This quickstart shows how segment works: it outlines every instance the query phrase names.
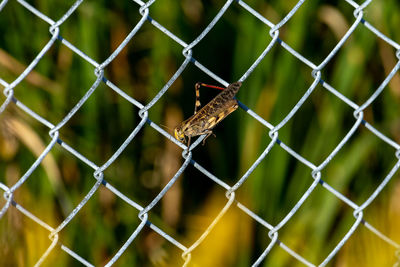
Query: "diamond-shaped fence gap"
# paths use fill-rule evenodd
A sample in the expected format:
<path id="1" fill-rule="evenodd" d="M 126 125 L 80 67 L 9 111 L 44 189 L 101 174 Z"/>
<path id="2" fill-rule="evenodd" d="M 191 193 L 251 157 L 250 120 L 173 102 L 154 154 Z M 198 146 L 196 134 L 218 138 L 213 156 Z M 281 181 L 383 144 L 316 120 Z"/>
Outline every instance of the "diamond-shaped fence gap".
<path id="1" fill-rule="evenodd" d="M 369 58 L 364 61 L 363 50 L 358 48 L 346 50 L 344 47 L 346 55 L 341 61 L 340 65 L 347 65 L 349 70 L 348 74 L 340 70 L 333 75 L 332 81 L 337 87 L 332 92 L 325 82 L 324 85 L 325 87 L 350 105 L 355 109 L 358 107 L 353 104 L 355 102 L 360 105 L 364 113 L 364 119 L 390 137 L 395 136 L 394 131 L 385 125 L 391 123 L 393 126 L 393 121 L 396 121 L 396 111 L 390 108 L 390 105 L 381 105 L 384 100 L 393 103 L 398 102 L 396 96 L 396 90 L 399 79 L 398 71 L 400 63 L 395 60 L 395 55 L 390 52 L 393 48 L 380 40 L 375 38 L 379 46 L 373 50 L 387 51 L 383 53 L 375 53 L 371 51 L 371 58 L 376 57 L 375 63 L 381 61 L 383 65 L 377 71 L 376 67 L 370 67 Z M 361 90 L 348 91 L 352 88 L 361 88 Z M 353 103 L 348 102 L 346 96 L 350 98 Z M 367 31 L 363 31 L 363 33 L 371 34 Z M 376 46 L 371 46 L 370 49 L 374 48 Z M 354 65 L 353 69 L 349 65 Z"/>
<path id="2" fill-rule="evenodd" d="M 300 155 L 317 165 L 321 164 L 336 148 L 340 149 L 341 142 L 351 137 L 351 131 L 355 131 L 361 125 L 361 120 L 356 120 L 353 116 L 354 111 L 346 104 L 335 97 L 328 94 L 324 91 L 321 85 L 317 85 L 310 97 L 296 113 L 287 125 L 289 132 L 284 131 L 285 127 L 282 128 L 283 135 L 280 134 L 279 139 L 284 142 Z M 306 115 L 304 114 L 315 114 L 315 116 Z M 331 155 L 334 156 L 337 152 Z"/>
<path id="3" fill-rule="evenodd" d="M 175 64 L 173 59 L 169 62 L 168 61 L 167 54 L 155 54 L 154 57 L 155 64 L 160 64 L 160 62 L 164 61 L 172 64 L 171 65 L 165 64 L 165 68 L 161 69 L 154 69 L 154 74 L 157 79 L 150 80 L 155 82 L 150 85 L 152 91 L 152 95 L 146 100 L 145 107 L 138 114 L 143 118 L 148 115 L 149 110 L 153 108 L 159 101 L 163 102 L 163 97 L 174 83 L 178 80 L 191 61 L 191 57 L 186 57 L 181 61 Z M 181 85 L 181 81 L 178 81 L 178 89 Z M 154 109 L 156 110 L 160 110 L 160 105 Z M 160 116 L 158 113 L 158 118 L 156 118 L 156 121 L 160 120 Z"/>
<path id="4" fill-rule="evenodd" d="M 144 128 L 137 135 L 115 160 L 104 172 L 106 176 L 106 180 L 125 195 L 139 203 L 144 207 L 153 200 L 154 197 L 159 193 L 162 188 L 175 174 L 182 164 L 181 159 L 181 152 L 176 153 L 175 149 L 168 148 L 162 136 L 152 128 L 145 124 Z M 147 138 L 150 132 L 153 132 L 153 138 Z M 172 166 L 166 166 L 164 162 L 170 162 Z M 121 145 L 127 136 L 120 139 Z M 147 135 L 142 133 L 147 130 Z M 169 153 L 166 157 L 164 153 Z M 125 189 L 132 188 L 129 190 Z"/>
<path id="5" fill-rule="evenodd" d="M 307 54 L 302 53 L 302 59 L 315 64 L 318 64 L 324 60 L 331 53 L 337 42 L 336 40 L 328 41 L 332 38 L 322 38 L 318 28 L 319 20 L 311 20 L 308 18 L 313 17 L 318 18 L 318 12 L 326 6 L 324 3 L 320 3 L 317 1 L 308 2 L 302 1 L 298 1 L 295 6 L 294 3 L 286 2 L 284 9 L 289 11 L 277 11 L 278 13 L 282 13 L 287 16 L 276 25 L 281 27 L 279 29 L 279 38 L 284 41 L 283 47 L 288 46 L 295 51 L 300 51 L 307 50 Z M 322 45 L 327 42 L 328 42 L 330 46 Z M 322 51 L 316 54 L 315 51 Z M 305 47 L 312 48 L 310 49 L 305 49 Z M 326 14 L 324 18 L 328 17 Z M 343 37 L 344 36 L 340 36 L 339 39 Z M 317 40 L 321 38 L 320 42 Z M 293 5 L 290 8 L 289 5 Z M 285 20 L 291 18 L 287 21 Z"/>
<path id="6" fill-rule="evenodd" d="M 137 200 L 143 205 L 151 201 L 156 194 L 160 191 L 160 184 L 166 184 L 174 175 L 181 165 L 181 153 L 174 147 L 172 150 L 165 145 L 161 135 L 157 134 L 151 135 L 156 138 L 143 138 L 143 131 L 155 132 L 153 128 L 146 126 L 137 135 L 127 147 L 121 152 L 115 160 L 105 171 L 108 181 L 117 188 L 134 188 L 134 190 L 121 190 L 122 193 L 132 198 Z M 167 167 L 164 161 L 174 162 L 175 168 Z M 168 156 L 163 155 L 169 151 Z M 109 164 L 109 158 L 105 166 Z M 124 139 L 120 138 L 121 144 Z M 118 176 L 118 180 L 113 178 Z"/>
<path id="7" fill-rule="evenodd" d="M 56 125 L 62 122 L 62 126 L 60 130 L 60 138 L 71 146 L 75 147 L 76 145 L 87 148 L 85 156 L 97 164 L 103 160 L 104 161 L 112 155 L 113 151 L 118 148 L 118 141 L 113 136 L 128 136 L 130 131 L 140 119 L 133 116 L 129 119 L 131 119 L 132 128 L 128 128 L 129 124 L 124 121 L 123 126 L 116 131 L 102 131 L 106 127 L 110 127 L 121 124 L 122 116 L 118 116 L 117 105 L 112 102 L 125 101 L 101 82 L 95 90 L 94 87 L 88 88 L 81 88 L 80 92 L 69 98 L 76 100 L 64 109 L 66 110 L 58 120 L 53 122 Z M 108 145 L 99 150 L 98 142 L 103 139 L 109 140 Z M 93 116 L 92 112 L 93 108 L 99 108 L 102 112 L 98 113 L 98 116 Z M 80 102 L 80 106 L 71 117 L 71 109 L 75 107 Z M 104 122 L 112 114 L 107 112 L 113 112 L 112 122 Z M 92 89 L 94 89 L 88 98 L 82 97 Z M 134 106 L 129 105 L 129 113 L 132 109 L 137 111 Z M 94 73 L 93 75 L 93 81 L 96 80 Z M 113 138 L 112 140 L 108 138 Z"/>

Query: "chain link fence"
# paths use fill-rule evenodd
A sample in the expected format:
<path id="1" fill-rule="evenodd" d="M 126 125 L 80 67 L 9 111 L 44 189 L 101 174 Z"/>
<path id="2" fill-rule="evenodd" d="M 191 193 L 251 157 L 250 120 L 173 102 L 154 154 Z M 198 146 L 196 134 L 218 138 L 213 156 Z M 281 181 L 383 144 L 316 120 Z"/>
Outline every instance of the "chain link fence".
<path id="1" fill-rule="evenodd" d="M 393 258 L 400 254 L 400 245 L 366 220 L 363 212 L 377 197 L 393 178 L 400 166 L 400 144 L 388 137 L 372 125 L 365 119 L 364 112 L 381 94 L 399 70 L 400 66 L 400 45 L 382 33 L 365 19 L 365 9 L 371 4 L 371 0 L 359 3 L 349 0 L 344 1 L 354 9 L 354 22 L 327 56 L 319 63 L 312 62 L 280 38 L 280 31 L 304 4 L 305 0 L 297 2 L 286 16 L 275 24 L 244 1 L 227 1 L 203 31 L 190 43 L 184 41 L 176 34 L 151 17 L 150 7 L 156 0 L 145 2 L 134 0 L 141 17 L 139 21 L 108 58 L 99 62 L 85 54 L 61 35 L 60 27 L 73 15 L 84 0 L 76 1 L 58 20 L 48 17 L 35 7 L 23 0 L 17 0 L 18 4 L 48 24 L 51 37 L 42 49 L 14 81 L 0 80 L 5 98 L 0 107 L 0 115 L 13 105 L 49 129 L 50 142 L 22 176 L 13 184 L 0 183 L 5 201 L 0 211 L 0 219 L 5 220 L 5 216 L 11 209 L 15 209 L 48 231 L 51 244 L 35 264 L 40 266 L 57 246 L 76 260 L 86 266 L 94 266 L 88 260 L 80 256 L 80 251 L 65 246 L 60 235 L 88 203 L 100 187 L 104 187 L 131 207 L 137 210 L 140 222 L 119 249 L 105 265 L 110 266 L 117 262 L 136 238 L 147 226 L 181 251 L 184 267 L 190 264 L 193 251 L 201 244 L 231 207 L 236 206 L 245 214 L 268 231 L 269 242 L 251 266 L 260 266 L 273 248 L 279 246 L 297 261 L 309 266 L 326 266 L 359 228 L 364 227 L 395 249 L 397 253 Z M 243 82 L 243 88 L 246 88 L 246 80 L 274 47 L 284 49 L 309 68 L 313 81 L 304 94 L 278 124 L 273 125 L 251 109 L 238 99 L 241 110 L 263 125 L 265 132 L 270 138 L 269 144 L 243 175 L 237 178 L 233 185 L 229 185 L 206 168 L 193 159 L 192 153 L 203 140 L 205 136 L 198 137 L 191 145 L 189 149 L 172 136 L 159 125 L 151 120 L 149 112 L 165 95 L 172 85 L 189 65 L 193 65 L 210 77 L 224 86 L 234 81 L 226 81 L 193 57 L 193 50 L 219 22 L 221 17 L 233 6 L 255 17 L 259 23 L 265 24 L 269 29 L 270 40 L 263 51 L 247 70 L 237 80 Z M 61 121 L 54 124 L 36 113 L 29 106 L 18 100 L 15 94 L 20 84 L 32 71 L 53 46 L 60 43 L 92 66 L 96 79 L 84 95 Z M 59 146 L 85 164 L 93 169 L 93 184 L 90 190 L 59 225 L 51 225 L 16 202 L 13 197 L 55 146 Z M 150 24 L 181 46 L 185 59 L 170 79 L 148 103 L 142 103 L 129 95 L 104 76 L 104 70 L 134 38 L 145 24 Z M 85 156 L 85 152 L 60 139 L 60 131 L 83 106 L 102 83 L 139 110 L 140 121 L 109 159 L 103 164 L 99 166 Z M 143 205 L 137 203 L 122 192 L 123 190 L 110 184 L 104 175 L 105 170 L 116 161 L 126 148 L 146 127 L 150 127 L 181 148 L 183 163 L 153 200 Z M 177 181 L 188 166 L 192 166 L 226 191 L 226 203 L 213 220 L 197 239 L 189 244 L 183 244 L 149 219 L 149 213 Z M 271 150 L 278 146 L 309 169 L 311 183 L 287 214 L 276 224 L 268 222 L 237 199 L 236 193 L 261 162 L 268 157 Z M 373 33 L 376 38 L 388 44 L 396 51 L 397 62 L 390 72 L 365 102 L 358 105 L 320 77 L 327 65 L 338 53 L 357 28 Z M 279 139 L 280 130 L 286 125 L 309 98 L 317 86 L 321 86 L 353 110 L 354 120 L 352 127 L 325 159 L 318 163 L 312 162 Z M 280 230 L 290 222 L 292 218 L 318 186 L 324 189 L 326 194 L 330 194 L 353 210 L 354 222 L 341 239 L 321 262 L 312 262 L 279 239 Z M 394 166 L 384 175 L 375 177 L 381 182 L 363 203 L 356 203 L 347 196 L 323 180 L 322 172 L 361 127 L 366 129 L 393 149 L 392 157 L 396 159 Z M 7 6 L 11 1 L 3 0 L 0 4 L 0 10 Z"/>

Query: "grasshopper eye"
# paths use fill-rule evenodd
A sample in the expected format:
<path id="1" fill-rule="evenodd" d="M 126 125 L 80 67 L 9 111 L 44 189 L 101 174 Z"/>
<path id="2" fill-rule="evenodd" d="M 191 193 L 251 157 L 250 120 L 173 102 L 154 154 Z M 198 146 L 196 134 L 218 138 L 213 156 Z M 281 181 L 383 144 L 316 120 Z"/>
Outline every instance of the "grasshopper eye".
<path id="1" fill-rule="evenodd" d="M 178 140 L 183 143 L 186 143 L 186 140 L 184 134 L 180 134 Z"/>
<path id="2" fill-rule="evenodd" d="M 185 144 L 186 144 L 186 139 L 183 133 L 180 137 L 180 141 Z"/>
<path id="3" fill-rule="evenodd" d="M 179 128 L 175 128 L 174 133 L 175 138 L 181 142 L 183 143 L 185 140 L 185 139 L 184 135 Z"/>

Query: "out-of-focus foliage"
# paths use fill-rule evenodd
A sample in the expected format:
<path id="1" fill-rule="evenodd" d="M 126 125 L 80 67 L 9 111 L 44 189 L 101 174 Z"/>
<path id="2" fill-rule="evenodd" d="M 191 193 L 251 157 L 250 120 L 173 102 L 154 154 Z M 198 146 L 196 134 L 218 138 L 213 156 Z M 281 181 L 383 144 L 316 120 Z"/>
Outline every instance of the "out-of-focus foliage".
<path id="1" fill-rule="evenodd" d="M 81 98 L 95 80 L 94 68 L 58 41 L 27 78 L 14 89 L 16 98 L 52 123 L 57 124 Z M 105 77 L 142 104 L 148 103 L 183 63 L 182 47 L 157 29 L 148 20 L 127 46 L 105 70 Z M 15 201 L 50 225 L 56 227 L 82 199 L 94 184 L 93 170 L 57 145 L 23 186 L 15 192 Z M 102 84 L 59 133 L 61 139 L 99 166 L 114 153 L 140 121 L 137 108 Z M 95 265 L 102 265 L 111 258 L 139 224 L 138 212 L 102 186 L 74 219 L 61 232 L 59 241 Z M 104 173 L 107 181 L 141 206 L 147 206 L 182 164 L 181 149 L 146 125 L 122 154 Z M 234 2 L 214 28 L 193 50 L 193 58 L 227 81 L 233 82 L 239 79 L 271 41 L 268 27 Z M 243 84 L 237 99 L 275 126 L 284 118 L 313 82 L 310 69 L 277 44 Z M 188 247 L 198 238 L 226 203 L 222 189 L 190 165 L 182 176 L 150 214 L 149 220 Z M 237 192 L 237 199 L 274 226 L 280 222 L 312 183 L 311 170 L 276 145 Z M 337 54 L 322 71 L 322 78 L 359 106 L 369 98 L 397 62 L 394 49 L 360 24 Z M 321 164 L 355 123 L 352 109 L 319 85 L 291 121 L 279 131 L 279 139 L 316 165 Z M 320 263 L 354 224 L 353 210 L 319 186 L 286 226 L 279 231 L 279 239 L 311 262 Z M 243 175 L 270 142 L 268 130 L 240 108 L 215 128 L 216 137 L 209 137 L 205 145 L 196 148 L 192 158 L 231 186 Z M 358 204 L 362 203 L 376 188 L 396 162 L 393 149 L 366 129 L 361 127 L 322 173 L 322 179 Z M 60 35 L 99 63 L 105 60 L 140 20 L 139 7 L 132 1 L 85 1 L 60 28 Z M 306 1 L 292 19 L 280 29 L 280 38 L 313 63 L 318 64 L 326 57 L 354 22 L 353 8 L 344 1 Z M 194 266 L 250 266 L 269 243 L 268 231 L 237 208 L 232 207 L 208 237 L 192 254 Z M 34 58 L 50 38 L 47 24 L 14 1 L 10 1 L 0 13 L 0 78 L 12 82 Z M 20 178 L 50 141 L 49 130 L 12 104 L 0 116 L 0 182 L 11 186 Z M 12 207 L 0 222 L 0 266 L 29 266 L 34 264 L 49 246 L 48 232 Z M 157 0 L 150 8 L 150 16 L 188 44 L 195 39 L 215 16 L 225 2 L 196 0 L 166 1 Z M 213 84 L 217 82 L 191 64 L 149 112 L 149 119 L 170 129 L 192 114 L 195 100 L 194 84 L 199 81 Z M 361 226 L 331 264 L 337 266 L 390 266 L 395 262 L 394 249 Z M 146 227 L 118 261 L 118 266 L 174 266 L 182 264 L 181 251 Z M 400 76 L 397 74 L 377 99 L 364 113 L 365 119 L 388 137 L 400 143 Z M 397 173 L 382 193 L 365 212 L 365 219 L 396 241 L 400 242 L 399 176 Z M 365 12 L 365 19 L 386 35 L 400 43 L 400 3 L 395 0 L 372 2 Z M 295 5 L 296 1 L 267 1 L 251 0 L 246 2 L 273 23 L 278 23 Z M 74 1 L 36 0 L 30 3 L 55 21 L 67 11 Z M 302 266 L 277 245 L 264 262 L 265 266 Z M 61 266 L 76 265 L 75 260 L 57 247 L 45 264 Z M 203 105 L 217 93 L 208 89 L 200 91 Z"/>

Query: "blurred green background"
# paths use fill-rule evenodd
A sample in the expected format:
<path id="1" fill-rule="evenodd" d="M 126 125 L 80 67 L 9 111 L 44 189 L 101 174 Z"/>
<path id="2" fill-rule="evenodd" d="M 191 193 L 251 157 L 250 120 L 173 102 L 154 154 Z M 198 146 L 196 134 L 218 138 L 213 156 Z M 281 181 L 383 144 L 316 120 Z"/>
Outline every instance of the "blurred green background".
<path id="1" fill-rule="evenodd" d="M 29 76 L 15 88 L 15 97 L 48 121 L 57 124 L 88 90 L 96 78 L 92 66 L 57 41 Z M 52 227 L 59 225 L 95 183 L 92 169 L 56 144 L 40 166 L 15 193 L 14 200 Z M 148 104 L 184 61 L 183 48 L 147 21 L 127 46 L 105 70 L 105 76 L 125 92 L 143 104 Z M 108 160 L 139 122 L 138 109 L 102 83 L 85 104 L 60 131 L 61 139 L 99 166 Z M 102 186 L 61 233 L 59 241 L 96 266 L 106 264 L 139 225 L 138 212 Z M 181 150 L 147 124 L 121 155 L 105 172 L 106 180 L 128 197 L 144 207 L 151 202 L 182 164 Z M 238 80 L 271 41 L 267 27 L 234 2 L 213 29 L 193 50 L 193 58 L 230 83 Z M 224 190 L 190 165 L 167 194 L 149 213 L 149 220 L 187 247 L 196 241 L 226 203 Z M 281 121 L 313 82 L 310 69 L 277 44 L 244 83 L 237 96 L 239 100 L 274 126 Z M 313 182 L 310 169 L 276 145 L 237 192 L 237 199 L 273 226 L 279 223 Z M 337 54 L 322 71 L 322 78 L 359 106 L 367 100 L 396 64 L 395 50 L 360 24 Z M 322 163 L 355 123 L 352 109 L 319 85 L 299 111 L 279 132 L 279 140 L 316 165 Z M 319 185 L 297 213 L 279 232 L 279 240 L 315 265 L 322 262 L 355 222 L 353 210 Z M 322 179 L 360 206 L 367 199 L 397 162 L 394 149 L 362 126 L 322 172 Z M 233 185 L 247 170 L 270 142 L 267 129 L 240 108 L 218 125 L 204 146 L 197 146 L 192 158 L 229 185 Z M 60 28 L 60 35 L 99 63 L 111 54 L 141 18 L 138 5 L 131 1 L 85 1 Z M 280 31 L 280 38 L 313 63 L 320 64 L 354 22 L 353 9 L 346 1 L 307 1 Z M 250 266 L 269 244 L 268 231 L 236 207 L 232 206 L 208 237 L 192 254 L 192 266 Z M 16 1 L 10 1 L 0 13 L 0 77 L 9 83 L 16 79 L 50 39 L 49 25 L 29 12 Z M 48 129 L 11 103 L 0 117 L 0 182 L 10 186 L 18 180 L 50 141 Z M 0 221 L 0 266 L 32 266 L 51 244 L 47 231 L 12 207 Z M 150 8 L 150 16 L 188 44 L 195 39 L 223 6 L 224 1 L 178 0 L 158 0 Z M 149 112 L 150 119 L 171 129 L 193 113 L 196 82 L 218 83 L 190 63 L 183 73 Z M 328 266 L 392 266 L 396 261 L 394 249 L 361 225 Z M 181 251 L 146 226 L 117 262 L 115 266 L 178 266 L 182 264 Z M 385 189 L 364 212 L 364 219 L 396 242 L 400 243 L 400 182 L 398 171 Z M 379 97 L 364 111 L 364 118 L 377 129 L 396 142 L 400 143 L 400 78 L 398 72 Z M 400 43 L 400 3 L 394 0 L 372 2 L 365 11 L 365 19 L 393 40 Z M 248 4 L 272 22 L 277 23 L 292 9 L 296 1 L 272 1 L 248 0 Z M 28 2 L 54 20 L 60 19 L 74 1 L 37 0 Z M 262 266 L 303 266 L 299 262 L 276 245 L 265 260 Z M 79 266 L 78 262 L 56 246 L 44 266 Z M 205 104 L 218 92 L 203 88 L 200 101 Z"/>

